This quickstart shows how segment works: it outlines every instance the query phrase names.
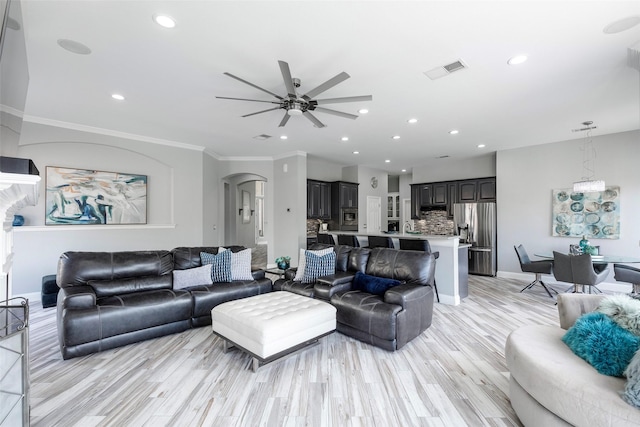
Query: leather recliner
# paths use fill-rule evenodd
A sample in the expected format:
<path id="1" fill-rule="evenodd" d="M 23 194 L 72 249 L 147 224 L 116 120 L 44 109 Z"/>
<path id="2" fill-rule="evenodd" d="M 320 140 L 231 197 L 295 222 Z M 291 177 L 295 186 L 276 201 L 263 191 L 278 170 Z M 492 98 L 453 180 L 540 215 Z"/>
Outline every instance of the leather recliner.
<path id="1" fill-rule="evenodd" d="M 419 335 L 431 325 L 433 312 L 434 293 L 432 289 L 435 271 L 435 256 L 430 253 L 382 248 L 373 248 L 369 256 L 366 267 L 366 274 L 374 276 L 395 279 L 404 283 L 388 290 L 381 296 L 368 293 L 358 290 L 344 290 L 335 293 L 330 300 L 337 310 L 337 330 L 344 334 L 390 351 L 395 351 Z"/>

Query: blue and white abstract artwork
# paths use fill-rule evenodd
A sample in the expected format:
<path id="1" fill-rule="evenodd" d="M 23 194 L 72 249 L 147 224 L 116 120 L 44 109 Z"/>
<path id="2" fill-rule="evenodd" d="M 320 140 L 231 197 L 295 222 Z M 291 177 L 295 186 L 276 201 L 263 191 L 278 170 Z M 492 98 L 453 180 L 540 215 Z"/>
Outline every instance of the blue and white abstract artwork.
<path id="1" fill-rule="evenodd" d="M 46 166 L 46 225 L 82 225 L 105 224 L 146 224 L 147 196 L 147 176 L 130 174 Z"/>
<path id="2" fill-rule="evenodd" d="M 580 237 L 608 239 L 620 239 L 620 187 L 607 187 L 603 192 L 590 192 L 586 193 L 574 192 L 569 189 L 562 189 L 552 190 L 552 236 L 569 237 Z"/>

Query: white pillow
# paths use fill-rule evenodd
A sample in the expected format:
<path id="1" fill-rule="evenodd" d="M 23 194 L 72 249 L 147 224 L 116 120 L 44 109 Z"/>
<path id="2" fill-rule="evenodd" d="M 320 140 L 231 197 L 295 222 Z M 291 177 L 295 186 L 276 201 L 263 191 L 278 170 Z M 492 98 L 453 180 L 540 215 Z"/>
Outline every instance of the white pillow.
<path id="1" fill-rule="evenodd" d="M 321 256 L 325 255 L 334 251 L 333 247 L 320 250 L 308 251 L 300 248 L 299 261 L 294 281 L 301 281 L 303 280 L 306 261 L 306 256 L 304 255 L 308 252 L 318 255 L 316 256 Z"/>
<path id="2" fill-rule="evenodd" d="M 251 271 L 251 249 L 249 248 L 243 250 L 236 253 L 231 253 L 231 272 L 232 280 L 254 280 Z"/>
<path id="3" fill-rule="evenodd" d="M 211 273 L 212 267 L 211 263 L 203 266 L 184 270 L 173 270 L 173 289 L 181 289 L 187 287 L 201 285 L 208 285 L 213 283 Z"/>

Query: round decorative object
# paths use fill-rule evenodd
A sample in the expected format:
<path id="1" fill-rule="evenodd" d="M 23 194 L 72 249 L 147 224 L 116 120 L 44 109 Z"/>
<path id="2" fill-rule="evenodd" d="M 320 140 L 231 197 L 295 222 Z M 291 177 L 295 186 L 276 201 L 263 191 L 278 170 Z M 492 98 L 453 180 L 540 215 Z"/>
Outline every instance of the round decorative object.
<path id="1" fill-rule="evenodd" d="M 372 177 L 370 181 L 371 187 L 375 189 L 378 185 L 378 179 L 376 177 Z"/>
<path id="2" fill-rule="evenodd" d="M 282 261 L 277 264 L 279 269 L 284 270 L 286 270 L 290 267 L 289 262 L 283 261 Z"/>
<path id="3" fill-rule="evenodd" d="M 23 216 L 21 215 L 14 215 L 14 217 L 12 225 L 13 226 L 17 227 L 18 226 L 23 226 L 25 222 L 25 220 Z"/>

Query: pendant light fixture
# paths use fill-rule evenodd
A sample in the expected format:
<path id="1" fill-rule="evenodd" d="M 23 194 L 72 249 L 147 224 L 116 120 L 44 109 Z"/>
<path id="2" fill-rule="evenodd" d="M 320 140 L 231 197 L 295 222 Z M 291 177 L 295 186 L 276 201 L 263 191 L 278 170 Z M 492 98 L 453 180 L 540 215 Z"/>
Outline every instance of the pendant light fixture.
<path id="1" fill-rule="evenodd" d="M 587 131 L 581 147 L 583 162 L 583 174 L 581 180 L 573 183 L 573 191 L 582 193 L 591 192 L 599 192 L 605 190 L 605 182 L 602 180 L 595 180 L 595 167 L 596 153 L 591 136 L 591 131 L 597 127 L 593 125 L 593 121 L 586 121 L 582 123 L 584 126 L 583 128 L 574 130 L 574 132 Z"/>

